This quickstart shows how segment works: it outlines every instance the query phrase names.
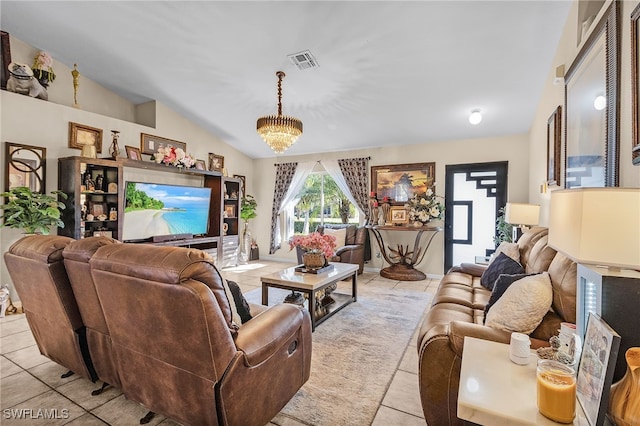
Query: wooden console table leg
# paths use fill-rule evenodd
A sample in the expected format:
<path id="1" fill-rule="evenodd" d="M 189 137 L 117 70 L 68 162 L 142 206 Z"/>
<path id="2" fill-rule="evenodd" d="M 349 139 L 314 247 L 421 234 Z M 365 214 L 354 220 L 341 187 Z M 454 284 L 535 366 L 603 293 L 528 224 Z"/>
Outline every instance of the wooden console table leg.
<path id="1" fill-rule="evenodd" d="M 267 286 L 264 282 L 262 285 L 262 305 L 267 306 L 268 304 L 268 284 Z"/>

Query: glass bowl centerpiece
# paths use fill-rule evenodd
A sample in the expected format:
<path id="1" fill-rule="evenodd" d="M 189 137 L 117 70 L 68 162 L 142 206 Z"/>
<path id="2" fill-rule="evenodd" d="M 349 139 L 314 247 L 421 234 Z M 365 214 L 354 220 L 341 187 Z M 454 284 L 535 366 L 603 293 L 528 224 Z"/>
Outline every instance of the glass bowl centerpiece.
<path id="1" fill-rule="evenodd" d="M 334 255 L 336 247 L 336 238 L 331 235 L 325 235 L 318 232 L 314 232 L 306 235 L 297 235 L 292 237 L 289 242 L 290 250 L 293 250 L 294 247 L 299 247 L 303 252 L 303 262 L 306 268 L 311 270 L 321 268 L 327 264 L 327 259 Z"/>
<path id="2" fill-rule="evenodd" d="M 404 206 L 408 213 L 409 219 L 415 226 L 422 226 L 432 220 L 438 219 L 442 219 L 444 215 L 444 205 L 438 200 L 443 198 L 438 196 L 436 196 L 432 188 L 428 188 L 426 192 L 414 195 Z"/>

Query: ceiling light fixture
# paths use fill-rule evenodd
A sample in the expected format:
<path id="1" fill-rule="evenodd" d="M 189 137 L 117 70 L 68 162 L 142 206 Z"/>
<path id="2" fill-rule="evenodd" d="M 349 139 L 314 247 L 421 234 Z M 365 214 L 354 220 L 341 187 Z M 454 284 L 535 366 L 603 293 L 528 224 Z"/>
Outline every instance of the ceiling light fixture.
<path id="1" fill-rule="evenodd" d="M 479 110 L 473 110 L 470 115 L 469 117 L 469 121 L 472 125 L 476 125 L 480 123 L 482 120 L 482 115 Z"/>
<path id="2" fill-rule="evenodd" d="M 291 146 L 303 132 L 303 123 L 297 118 L 282 115 L 282 80 L 285 76 L 285 72 L 279 71 L 275 74 L 278 78 L 278 114 L 261 117 L 257 120 L 257 131 L 263 139 L 271 148 L 277 154 L 281 154 Z"/>

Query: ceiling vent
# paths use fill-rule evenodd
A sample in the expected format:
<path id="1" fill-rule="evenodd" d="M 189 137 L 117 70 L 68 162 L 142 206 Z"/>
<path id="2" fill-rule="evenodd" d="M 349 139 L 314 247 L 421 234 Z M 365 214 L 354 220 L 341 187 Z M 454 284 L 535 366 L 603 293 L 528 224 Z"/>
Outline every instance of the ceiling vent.
<path id="1" fill-rule="evenodd" d="M 314 57 L 308 49 L 303 51 L 289 55 L 288 56 L 292 63 L 297 66 L 301 70 L 305 70 L 313 68 L 318 68 L 319 66 L 318 62 Z"/>

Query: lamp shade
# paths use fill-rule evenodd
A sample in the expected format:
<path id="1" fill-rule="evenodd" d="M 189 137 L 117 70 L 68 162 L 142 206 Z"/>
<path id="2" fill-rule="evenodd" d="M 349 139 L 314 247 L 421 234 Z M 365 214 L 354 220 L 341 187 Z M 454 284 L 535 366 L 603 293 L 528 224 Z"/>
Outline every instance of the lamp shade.
<path id="1" fill-rule="evenodd" d="M 539 219 L 540 206 L 538 205 L 517 203 L 507 203 L 505 210 L 505 221 L 510 224 L 515 225 L 538 225 Z"/>
<path id="2" fill-rule="evenodd" d="M 553 191 L 551 197 L 548 244 L 577 263 L 599 265 L 635 269 L 640 269 L 640 188 L 587 188 Z"/>

